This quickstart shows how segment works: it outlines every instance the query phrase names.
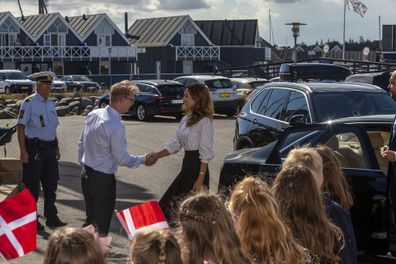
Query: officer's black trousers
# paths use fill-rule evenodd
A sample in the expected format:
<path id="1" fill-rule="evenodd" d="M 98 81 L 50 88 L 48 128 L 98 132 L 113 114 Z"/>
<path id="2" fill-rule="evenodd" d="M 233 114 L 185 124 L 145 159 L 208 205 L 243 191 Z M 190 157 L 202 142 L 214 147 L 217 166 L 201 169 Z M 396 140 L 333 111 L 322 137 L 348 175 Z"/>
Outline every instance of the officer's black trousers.
<path id="1" fill-rule="evenodd" d="M 82 190 L 86 206 L 87 223 L 95 225 L 100 236 L 106 236 L 109 231 L 111 220 L 114 210 L 116 199 L 116 182 L 114 174 L 108 174 L 97 171 L 85 165 L 86 175 L 82 179 Z"/>
<path id="2" fill-rule="evenodd" d="M 57 217 L 57 209 L 55 205 L 56 197 L 57 184 L 59 177 L 58 162 L 56 158 L 56 149 L 54 148 L 48 147 L 43 149 L 28 149 L 29 159 L 29 163 L 23 163 L 23 182 L 30 191 L 37 202 L 40 191 L 40 181 L 43 189 L 44 201 L 44 216 L 48 219 L 52 219 Z"/>

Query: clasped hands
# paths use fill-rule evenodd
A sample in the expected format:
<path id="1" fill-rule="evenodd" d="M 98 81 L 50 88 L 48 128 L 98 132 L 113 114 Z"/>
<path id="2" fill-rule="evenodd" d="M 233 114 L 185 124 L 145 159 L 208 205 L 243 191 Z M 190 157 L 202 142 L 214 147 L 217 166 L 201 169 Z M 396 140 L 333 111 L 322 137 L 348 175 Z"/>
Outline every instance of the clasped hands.
<path id="1" fill-rule="evenodd" d="M 155 164 L 159 158 L 157 154 L 158 153 L 156 153 L 151 152 L 146 154 L 146 160 L 144 164 L 147 166 L 151 166 Z"/>

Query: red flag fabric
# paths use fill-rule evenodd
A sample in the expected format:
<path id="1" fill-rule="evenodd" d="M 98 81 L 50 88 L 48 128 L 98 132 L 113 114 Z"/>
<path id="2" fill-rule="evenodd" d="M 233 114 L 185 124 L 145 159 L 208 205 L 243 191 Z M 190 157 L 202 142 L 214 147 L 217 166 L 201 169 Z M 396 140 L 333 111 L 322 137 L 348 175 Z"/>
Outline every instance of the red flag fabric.
<path id="1" fill-rule="evenodd" d="M 37 223 L 36 204 L 35 200 L 28 189 L 26 189 L 21 192 L 7 199 L 0 203 L 0 253 L 2 257 L 8 260 L 20 257 L 36 249 L 36 238 L 37 232 L 36 227 Z"/>
<path id="2" fill-rule="evenodd" d="M 130 240 L 132 240 L 138 229 L 145 228 L 154 228 L 165 229 L 169 227 L 165 217 L 157 201 L 149 201 L 115 213 L 116 214 L 123 227 L 126 231 Z"/>

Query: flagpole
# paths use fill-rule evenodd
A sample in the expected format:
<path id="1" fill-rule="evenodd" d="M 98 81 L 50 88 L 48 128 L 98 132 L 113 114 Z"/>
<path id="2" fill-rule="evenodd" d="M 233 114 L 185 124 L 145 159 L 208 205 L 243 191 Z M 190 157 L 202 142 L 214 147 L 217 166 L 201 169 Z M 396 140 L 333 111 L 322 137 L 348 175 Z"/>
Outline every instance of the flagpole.
<path id="1" fill-rule="evenodd" d="M 343 44 L 342 55 L 342 59 L 345 60 L 345 36 L 346 20 L 346 10 L 347 0 L 344 0 L 344 7 L 343 24 Z"/>

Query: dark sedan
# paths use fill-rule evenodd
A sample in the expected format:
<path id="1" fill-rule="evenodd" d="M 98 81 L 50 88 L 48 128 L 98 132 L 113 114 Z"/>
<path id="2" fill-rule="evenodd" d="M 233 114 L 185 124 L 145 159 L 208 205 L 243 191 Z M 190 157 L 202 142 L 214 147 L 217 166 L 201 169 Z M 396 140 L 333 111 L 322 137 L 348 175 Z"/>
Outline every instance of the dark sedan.
<path id="1" fill-rule="evenodd" d="M 182 111 L 181 107 L 183 103 L 184 91 L 184 86 L 175 81 L 165 80 L 147 80 L 145 81 L 137 81 L 133 82 L 139 87 L 139 92 L 135 96 L 135 102 L 128 113 L 137 117 L 138 120 L 142 121 L 146 121 L 155 115 L 162 115 L 173 116 L 178 120 L 180 120 L 182 116 Z M 100 97 L 99 102 L 100 107 L 104 107 L 109 104 L 110 97 L 108 93 Z"/>
<path id="2" fill-rule="evenodd" d="M 65 82 L 67 86 L 67 90 L 72 91 L 83 91 L 88 92 L 97 91 L 101 88 L 99 84 L 98 83 L 93 81 L 86 76 L 82 75 L 66 75 L 61 78 L 61 81 Z"/>
<path id="3" fill-rule="evenodd" d="M 229 154 L 225 157 L 223 166 L 220 175 L 219 190 L 226 190 L 247 175 L 257 175 L 264 178 L 271 185 L 283 161 L 291 149 L 297 146 L 325 144 L 333 149 L 341 164 L 343 172 L 351 187 L 351 191 L 354 198 L 354 206 L 350 209 L 359 252 L 359 259 L 372 263 L 395 263 L 387 256 L 388 252 L 396 249 L 396 210 L 389 203 L 396 198 L 394 193 L 389 194 L 388 182 L 394 182 L 392 173 L 388 173 L 388 164 L 380 155 L 380 147 L 388 143 L 394 115 L 375 115 L 371 116 L 352 117 L 335 120 L 320 124 L 313 124 L 286 128 L 277 141 L 260 148 L 242 149 Z"/>
<path id="4" fill-rule="evenodd" d="M 361 116 L 373 114 L 392 114 L 396 113 L 396 104 L 388 94 L 382 89 L 374 85 L 354 83 L 291 83 L 279 82 L 267 84 L 260 88 L 255 89 L 251 94 L 247 102 L 238 115 L 236 121 L 236 126 L 234 140 L 234 149 L 238 149 L 263 146 L 276 140 L 284 129 L 290 126 L 313 123 L 318 123 L 339 118 L 351 116 Z"/>

